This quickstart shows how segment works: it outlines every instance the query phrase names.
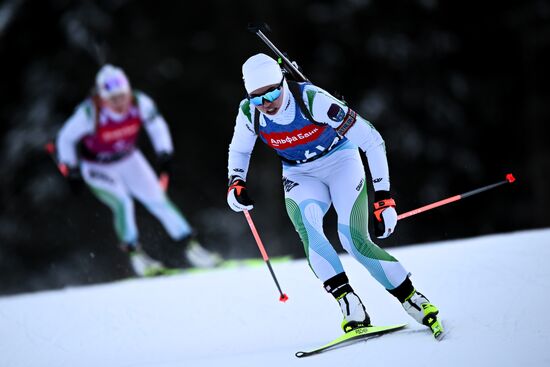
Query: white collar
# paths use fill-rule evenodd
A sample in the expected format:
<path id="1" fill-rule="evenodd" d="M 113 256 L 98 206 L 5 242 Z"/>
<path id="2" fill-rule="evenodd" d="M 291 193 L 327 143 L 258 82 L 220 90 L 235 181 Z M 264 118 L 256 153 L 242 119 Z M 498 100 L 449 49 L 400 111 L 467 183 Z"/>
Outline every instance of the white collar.
<path id="1" fill-rule="evenodd" d="M 102 110 L 105 115 L 110 119 L 114 121 L 119 122 L 126 118 L 128 116 L 129 112 L 125 113 L 118 113 L 114 111 L 108 107 L 107 106 L 103 106 Z"/>
<path id="2" fill-rule="evenodd" d="M 289 101 L 290 97 L 290 92 L 286 79 L 283 82 L 282 88 L 283 100 L 281 106 L 277 112 L 278 113 L 272 114 L 274 115 L 264 114 L 265 118 L 266 116 L 268 119 L 272 119 L 277 117 L 281 115 L 288 109 L 290 105 Z"/>

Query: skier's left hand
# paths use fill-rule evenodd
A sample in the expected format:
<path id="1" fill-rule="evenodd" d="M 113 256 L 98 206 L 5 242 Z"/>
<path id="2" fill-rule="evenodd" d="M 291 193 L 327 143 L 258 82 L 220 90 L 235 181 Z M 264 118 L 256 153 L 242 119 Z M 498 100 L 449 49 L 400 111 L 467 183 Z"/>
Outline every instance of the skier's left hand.
<path id="1" fill-rule="evenodd" d="M 159 176 L 165 175 L 170 176 L 172 175 L 172 170 L 173 154 L 171 153 L 166 152 L 162 152 L 158 154 L 157 159 L 157 165 L 159 173 Z"/>
<path id="2" fill-rule="evenodd" d="M 68 183 L 71 191 L 73 194 L 77 195 L 81 194 L 85 187 L 85 183 L 81 175 L 80 168 L 77 166 L 72 167 L 65 164 L 67 170 L 66 177 Z"/>
<path id="3" fill-rule="evenodd" d="M 395 230 L 397 223 L 397 213 L 395 209 L 395 201 L 391 197 L 389 191 L 381 191 L 375 191 L 374 206 L 374 213 L 376 221 L 375 224 L 375 234 L 377 238 L 382 239 L 389 237 Z"/>

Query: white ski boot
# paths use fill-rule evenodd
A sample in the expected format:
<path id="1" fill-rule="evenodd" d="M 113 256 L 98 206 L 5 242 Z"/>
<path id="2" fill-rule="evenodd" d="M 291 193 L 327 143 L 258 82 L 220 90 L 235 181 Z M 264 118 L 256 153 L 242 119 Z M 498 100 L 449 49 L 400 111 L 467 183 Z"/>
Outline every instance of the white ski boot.
<path id="1" fill-rule="evenodd" d="M 345 293 L 337 299 L 343 314 L 344 318 L 341 325 L 344 332 L 346 333 L 358 328 L 370 326 L 370 318 L 363 304 L 358 296 L 353 292 Z"/>
<path id="2" fill-rule="evenodd" d="M 214 252 L 209 251 L 202 246 L 197 240 L 193 238 L 188 240 L 184 250 L 184 254 L 187 260 L 192 267 L 201 268 L 212 268 L 218 266 L 223 262 L 222 257 L 218 254 Z"/>
<path id="3" fill-rule="evenodd" d="M 444 329 L 441 322 L 437 317 L 439 312 L 438 308 L 434 305 L 422 294 L 416 291 L 414 291 L 402 304 L 407 313 L 419 323 L 423 325 L 427 326 L 431 329 L 434 336 L 438 340 L 442 338 Z"/>
<path id="4" fill-rule="evenodd" d="M 152 258 L 147 254 L 143 250 L 139 245 L 135 246 L 130 246 L 126 245 L 122 247 L 129 253 L 130 257 L 130 263 L 136 275 L 142 277 L 146 277 L 160 275 L 166 270 L 162 263 Z"/>

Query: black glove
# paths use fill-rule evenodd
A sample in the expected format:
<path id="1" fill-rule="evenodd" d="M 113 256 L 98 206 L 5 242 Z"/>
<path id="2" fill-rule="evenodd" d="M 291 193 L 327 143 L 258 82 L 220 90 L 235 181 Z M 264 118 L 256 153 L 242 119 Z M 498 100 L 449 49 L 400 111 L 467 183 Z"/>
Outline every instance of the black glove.
<path id="1" fill-rule="evenodd" d="M 227 200 L 228 204 L 233 211 L 239 212 L 245 210 L 252 210 L 254 202 L 248 195 L 245 181 L 240 178 L 236 177 L 232 177 L 230 181 L 230 185 L 228 189 L 227 196 Z"/>
<path id="2" fill-rule="evenodd" d="M 157 155 L 157 165 L 159 176 L 163 174 L 168 174 L 166 175 L 171 176 L 173 171 L 173 153 L 161 152 Z"/>
<path id="3" fill-rule="evenodd" d="M 77 195 L 81 193 L 83 191 L 85 184 L 84 179 L 83 181 L 80 171 L 81 170 L 77 167 L 68 167 L 66 178 L 69 184 L 72 193 Z"/>

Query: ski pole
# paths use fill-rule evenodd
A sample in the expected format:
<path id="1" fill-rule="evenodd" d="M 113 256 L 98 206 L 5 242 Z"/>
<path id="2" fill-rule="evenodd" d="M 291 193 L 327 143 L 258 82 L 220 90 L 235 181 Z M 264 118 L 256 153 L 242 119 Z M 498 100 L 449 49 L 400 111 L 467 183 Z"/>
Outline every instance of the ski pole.
<path id="1" fill-rule="evenodd" d="M 398 215 L 397 219 L 400 220 L 435 208 L 441 206 L 445 205 L 452 202 L 457 201 L 476 194 L 486 191 L 507 183 L 512 183 L 516 180 L 512 173 L 506 174 L 505 180 L 500 181 L 496 183 L 492 184 L 473 190 L 438 201 L 421 207 Z"/>
<path id="2" fill-rule="evenodd" d="M 262 255 L 263 259 L 267 265 L 280 294 L 279 301 L 284 302 L 288 301 L 288 296 L 284 293 L 283 293 L 273 270 L 266 251 L 256 229 L 253 221 L 248 210 L 243 210 L 245 216 L 247 220 L 252 232 L 260 251 Z"/>
<path id="3" fill-rule="evenodd" d="M 251 23 L 247 26 L 249 31 L 256 34 L 277 56 L 283 62 L 286 69 L 297 81 L 309 81 L 305 75 L 297 68 L 295 64 L 290 61 L 274 44 L 265 36 L 264 31 L 270 31 L 270 27 L 265 23 Z"/>

